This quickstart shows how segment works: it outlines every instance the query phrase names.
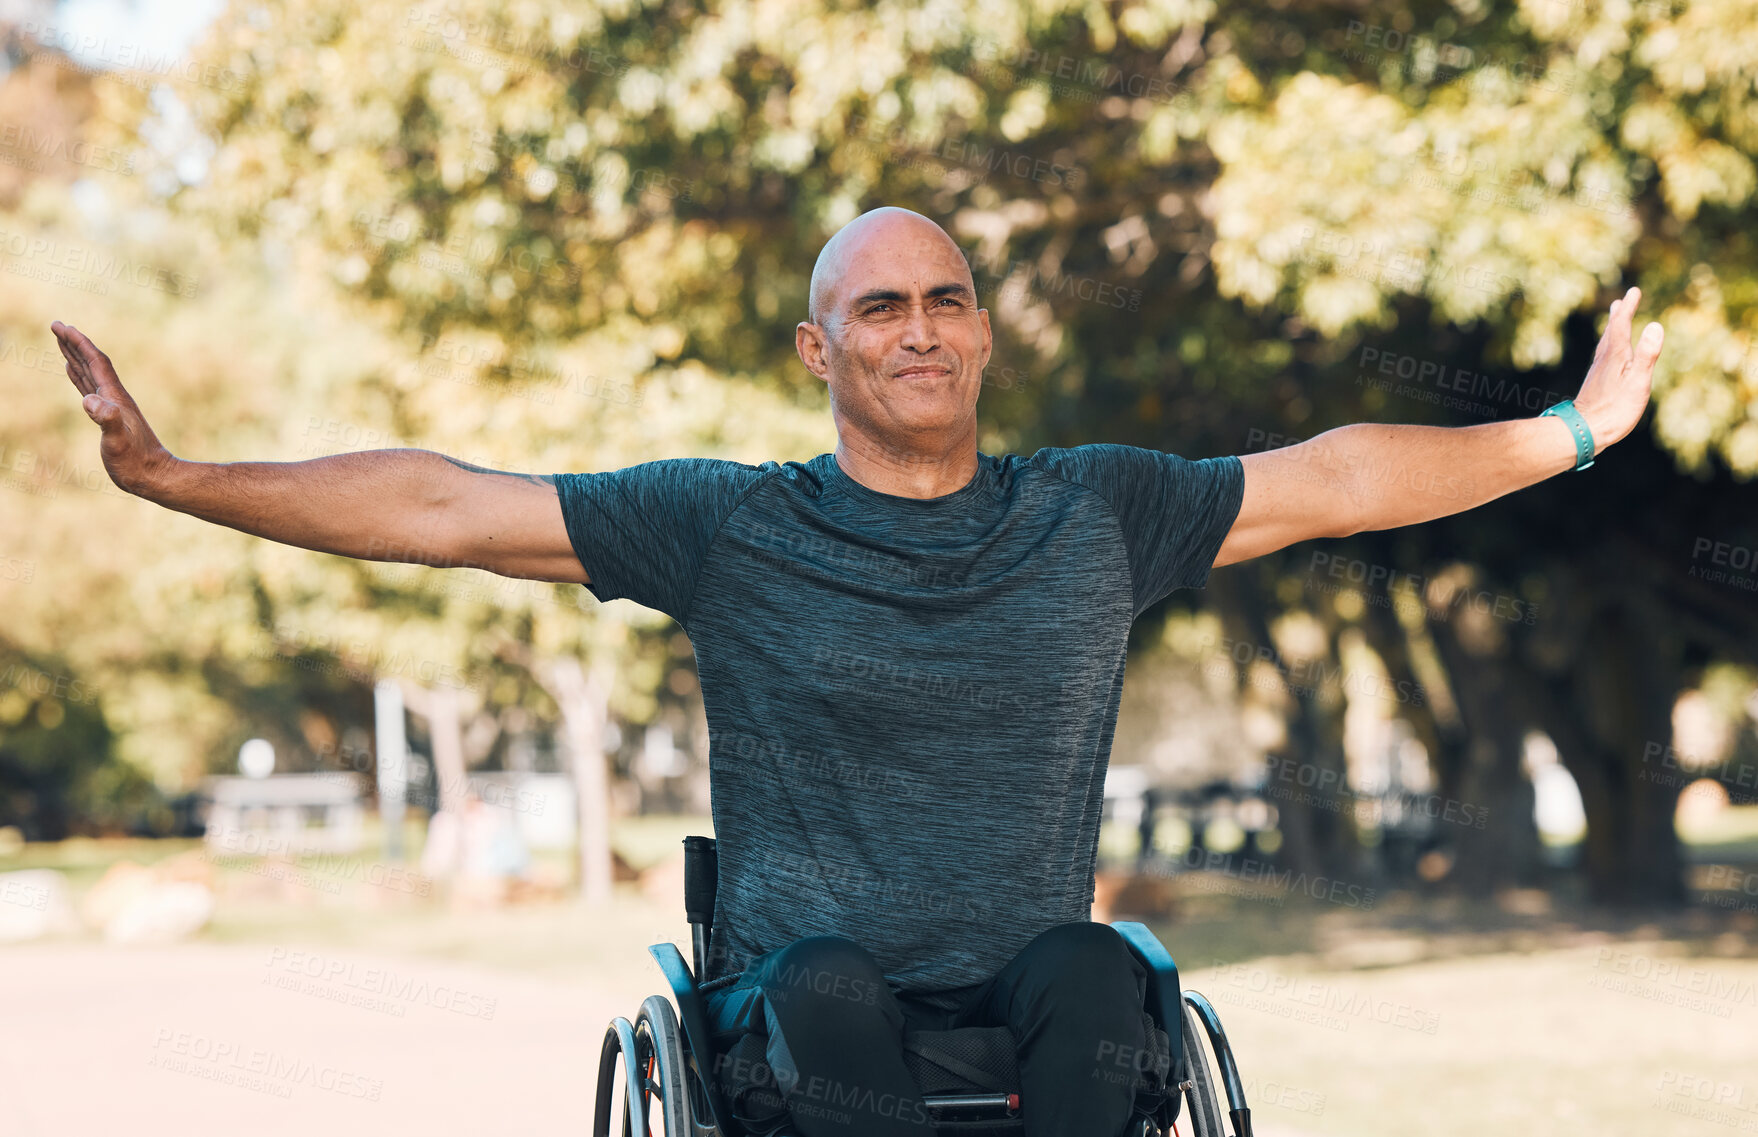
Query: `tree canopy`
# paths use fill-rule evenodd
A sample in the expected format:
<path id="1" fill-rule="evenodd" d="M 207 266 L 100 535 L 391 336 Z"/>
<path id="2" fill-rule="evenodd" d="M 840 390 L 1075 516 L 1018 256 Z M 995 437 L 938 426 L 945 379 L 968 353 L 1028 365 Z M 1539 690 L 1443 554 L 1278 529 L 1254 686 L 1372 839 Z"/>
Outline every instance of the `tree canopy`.
<path id="1" fill-rule="evenodd" d="M 174 414 L 192 457 L 288 457 L 382 445 L 421 445 L 494 467 L 538 471 L 608 469 L 655 457 L 806 458 L 834 443 L 823 388 L 793 356 L 814 255 L 838 226 L 874 205 L 903 204 L 939 219 L 967 251 L 998 339 L 980 410 L 986 451 L 1117 440 L 1198 455 L 1263 449 L 1361 419 L 1463 423 L 1530 413 L 1576 390 L 1609 300 L 1633 282 L 1667 332 L 1650 423 L 1606 464 L 1598 497 L 1552 485 L 1450 522 L 1353 540 L 1341 554 L 1435 585 L 1401 609 L 1369 587 L 1314 594 L 1308 549 L 1235 570 L 1208 598 L 1238 632 L 1287 651 L 1290 617 L 1317 622 L 1329 657 L 1364 635 L 1389 671 L 1461 688 L 1411 717 L 1449 778 L 1521 781 L 1517 756 L 1474 768 L 1448 734 L 1486 729 L 1468 710 L 1497 698 L 1467 675 L 1609 655 L 1576 632 L 1613 613 L 1678 638 L 1634 722 L 1600 723 L 1605 694 L 1559 692 L 1517 719 L 1552 731 L 1580 781 L 1669 732 L 1670 702 L 1710 658 L 1752 661 L 1736 630 L 1747 593 L 1694 578 L 1697 541 L 1756 547 L 1747 481 L 1758 469 L 1758 270 L 1749 237 L 1758 143 L 1758 13 L 1741 1 L 1528 0 L 1304 5 L 1157 0 L 841 4 L 743 0 L 713 4 L 463 0 L 361 8 L 335 0 L 241 0 L 223 13 L 175 84 L 99 80 L 90 138 L 138 159 L 128 175 L 104 177 L 113 217 L 160 217 L 150 246 L 197 282 L 190 295 L 112 305 L 122 359 L 149 374 L 142 405 Z M 116 545 L 137 551 L 179 534 L 149 581 L 93 563 L 78 572 L 113 599 L 83 615 L 39 591 L 29 644 L 61 637 L 121 686 L 144 682 L 140 638 L 182 665 L 211 656 L 245 669 L 278 621 L 474 675 L 501 641 L 618 657 L 624 711 L 650 717 L 688 658 L 662 619 L 579 601 L 579 590 L 454 586 L 437 570 L 340 562 L 156 518 L 95 497 L 66 528 L 114 517 Z M 1538 620 L 1473 638 L 1448 605 L 1466 581 L 1529 605 Z M 1341 744 L 1335 694 L 1289 693 L 1279 705 L 1312 751 Z M 14 438 L 42 434 L 75 455 L 83 420 L 36 388 Z M 36 227 L 93 225 L 40 197 L 17 214 Z M 1587 550 L 1646 566 L 1614 580 L 1582 570 Z M 116 604 L 155 605 L 167 618 L 120 629 Z M 1605 840 L 1635 824 L 1607 805 L 1596 815 Z M 137 732 L 153 721 L 144 695 L 124 721 Z M 1670 821 L 1671 799 L 1648 795 L 1643 809 Z M 14 310 L 47 322 L 35 298 Z"/>

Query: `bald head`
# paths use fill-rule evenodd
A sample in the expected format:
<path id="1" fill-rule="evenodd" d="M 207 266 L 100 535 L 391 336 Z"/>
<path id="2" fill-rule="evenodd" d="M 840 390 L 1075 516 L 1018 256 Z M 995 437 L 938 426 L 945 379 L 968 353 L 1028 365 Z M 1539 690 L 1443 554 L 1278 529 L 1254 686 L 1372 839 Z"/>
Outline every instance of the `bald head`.
<path id="1" fill-rule="evenodd" d="M 907 209 L 884 207 L 862 214 L 838 231 L 822 248 L 811 279 L 808 320 L 795 325 L 796 350 L 808 371 L 827 384 L 840 441 L 839 456 L 864 455 L 881 480 L 905 467 L 905 493 L 935 497 L 968 483 L 976 462 L 976 405 L 993 344 L 988 312 L 979 308 L 970 266 L 957 244 L 933 221 Z"/>
<path id="2" fill-rule="evenodd" d="M 863 213 L 840 229 L 823 247 L 815 264 L 810 285 L 808 320 L 823 327 L 836 315 L 844 298 L 843 287 L 849 268 L 859 262 L 864 253 L 878 246 L 897 246 L 906 243 L 926 244 L 924 260 L 939 259 L 942 251 L 950 251 L 961 267 L 964 281 L 975 288 L 962 252 L 944 229 L 927 217 L 902 207 L 884 206 Z"/>

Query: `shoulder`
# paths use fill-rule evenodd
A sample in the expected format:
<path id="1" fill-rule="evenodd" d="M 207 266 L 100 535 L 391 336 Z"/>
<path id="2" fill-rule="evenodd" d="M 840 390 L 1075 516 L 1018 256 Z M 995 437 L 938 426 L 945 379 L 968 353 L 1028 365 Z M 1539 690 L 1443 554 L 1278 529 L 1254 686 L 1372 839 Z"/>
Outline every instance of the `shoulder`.
<path id="1" fill-rule="evenodd" d="M 1122 518 L 1144 511 L 1155 512 L 1182 505 L 1198 505 L 1212 498 L 1224 498 L 1243 489 L 1243 471 L 1238 458 L 1229 456 L 1190 459 L 1169 451 L 1123 444 L 1099 443 L 1067 448 L 1048 448 L 1037 451 L 1027 462 L 1028 466 L 1094 493 L 1105 500 Z"/>
<path id="2" fill-rule="evenodd" d="M 1023 461 L 1025 465 L 1039 468 L 1068 480 L 1085 483 L 1110 479 L 1148 476 L 1170 471 L 1176 473 L 1212 465 L 1236 464 L 1239 459 L 1229 456 L 1200 459 L 1191 459 L 1170 451 L 1119 443 L 1094 443 L 1067 448 L 1042 448 Z"/>
<path id="3" fill-rule="evenodd" d="M 778 474 L 778 464 L 772 461 L 757 465 L 721 459 L 689 457 L 658 459 L 604 471 L 562 474 L 557 477 L 559 483 L 580 488 L 592 483 L 597 483 L 650 491 L 671 491 L 696 493 L 743 492 Z"/>
<path id="4" fill-rule="evenodd" d="M 1135 446 L 1112 443 L 1092 443 L 1071 447 L 1048 447 L 1037 450 L 1028 458 L 1021 460 L 1022 466 L 1088 489 L 1103 492 L 1120 480 L 1143 476 L 1168 460 L 1177 460 L 1176 456 Z"/>

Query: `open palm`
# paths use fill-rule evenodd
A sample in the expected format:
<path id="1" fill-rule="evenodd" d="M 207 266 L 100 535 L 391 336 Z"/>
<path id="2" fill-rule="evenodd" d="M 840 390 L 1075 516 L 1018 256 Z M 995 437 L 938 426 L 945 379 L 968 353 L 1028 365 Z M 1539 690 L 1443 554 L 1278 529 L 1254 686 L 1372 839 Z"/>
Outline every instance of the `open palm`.
<path id="1" fill-rule="evenodd" d="M 1596 451 L 1623 439 L 1638 423 L 1650 399 L 1653 371 L 1665 337 L 1660 323 L 1647 323 L 1639 340 L 1632 344 L 1633 316 L 1642 296 L 1639 289 L 1633 287 L 1611 306 L 1610 318 L 1575 403 L 1593 430 Z"/>
<path id="2" fill-rule="evenodd" d="M 100 454 L 104 467 L 117 486 L 130 493 L 139 493 L 159 470 L 173 458 L 156 437 L 133 399 L 121 384 L 108 357 L 96 347 L 89 338 L 72 326 L 56 321 L 50 325 L 66 362 L 68 377 L 84 397 L 81 406 L 102 431 Z"/>

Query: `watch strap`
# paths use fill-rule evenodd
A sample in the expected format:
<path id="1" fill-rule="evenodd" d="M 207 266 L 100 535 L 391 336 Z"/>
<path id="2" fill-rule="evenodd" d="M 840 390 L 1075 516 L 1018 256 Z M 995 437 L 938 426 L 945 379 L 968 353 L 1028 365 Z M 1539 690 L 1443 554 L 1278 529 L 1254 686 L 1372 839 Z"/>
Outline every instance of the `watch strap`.
<path id="1" fill-rule="evenodd" d="M 1570 399 L 1565 399 L 1543 411 L 1539 417 L 1558 417 L 1569 429 L 1575 442 L 1577 459 L 1574 469 L 1578 472 L 1594 465 L 1595 449 L 1592 433 L 1584 417 Z"/>

